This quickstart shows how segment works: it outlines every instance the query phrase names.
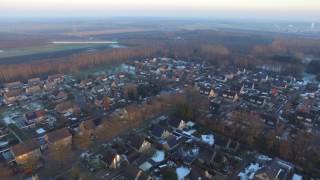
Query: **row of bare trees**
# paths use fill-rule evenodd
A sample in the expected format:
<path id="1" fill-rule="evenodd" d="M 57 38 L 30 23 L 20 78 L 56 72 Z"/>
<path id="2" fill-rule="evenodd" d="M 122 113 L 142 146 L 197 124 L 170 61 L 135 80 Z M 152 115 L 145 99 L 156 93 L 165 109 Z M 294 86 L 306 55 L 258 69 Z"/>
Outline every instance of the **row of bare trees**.
<path id="1" fill-rule="evenodd" d="M 156 53 L 157 49 L 150 47 L 145 47 L 143 48 L 114 49 L 96 53 L 92 54 L 84 53 L 77 54 L 62 58 L 57 58 L 44 60 L 28 63 L 18 64 L 4 65 L 0 65 L 0 80 L 4 82 L 12 81 L 16 80 L 25 79 L 31 77 L 45 74 L 62 73 L 81 70 L 81 69 L 94 67 L 102 64 L 109 63 L 117 63 L 122 62 L 129 59 L 133 59 L 139 57 L 150 57 Z"/>

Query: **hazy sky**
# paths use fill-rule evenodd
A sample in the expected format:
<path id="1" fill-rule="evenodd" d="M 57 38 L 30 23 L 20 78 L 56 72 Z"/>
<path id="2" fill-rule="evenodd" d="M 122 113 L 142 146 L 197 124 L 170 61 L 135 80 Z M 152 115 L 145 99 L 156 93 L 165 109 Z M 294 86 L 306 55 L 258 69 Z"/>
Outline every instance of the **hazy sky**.
<path id="1" fill-rule="evenodd" d="M 52 16 L 161 16 L 166 17 L 170 16 L 179 17 L 205 17 L 207 18 L 219 16 L 237 17 L 270 18 L 295 18 L 299 17 L 302 19 L 320 19 L 320 0 L 0 0 L 0 16 L 37 16 L 41 17 Z"/>

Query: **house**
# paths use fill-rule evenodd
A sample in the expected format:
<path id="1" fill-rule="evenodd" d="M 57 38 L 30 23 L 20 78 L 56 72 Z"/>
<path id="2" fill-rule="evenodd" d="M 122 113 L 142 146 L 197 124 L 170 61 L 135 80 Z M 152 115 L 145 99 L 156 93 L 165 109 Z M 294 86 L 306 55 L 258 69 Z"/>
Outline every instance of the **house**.
<path id="1" fill-rule="evenodd" d="M 255 83 L 249 80 L 245 80 L 247 81 L 244 81 L 242 87 L 242 91 L 245 91 L 245 89 L 255 89 Z"/>
<path id="2" fill-rule="evenodd" d="M 152 134 L 150 135 L 156 139 L 163 139 L 167 138 L 170 134 L 170 132 L 158 125 L 156 125 L 152 127 L 151 132 L 150 134 Z"/>
<path id="3" fill-rule="evenodd" d="M 105 75 L 100 75 L 102 76 L 99 76 L 95 79 L 99 82 L 107 82 L 108 81 L 108 77 Z"/>
<path id="4" fill-rule="evenodd" d="M 186 126 L 186 122 L 184 120 L 173 118 L 174 119 L 170 119 L 168 123 L 169 126 L 175 129 L 179 129 L 181 130 L 185 128 Z"/>
<path id="5" fill-rule="evenodd" d="M 225 77 L 228 79 L 233 79 L 235 76 L 233 72 L 231 71 L 226 73 L 225 72 Z"/>
<path id="6" fill-rule="evenodd" d="M 265 98 L 262 97 L 257 95 L 247 95 L 249 96 L 244 96 L 244 100 L 245 100 L 250 103 L 257 106 L 263 106 L 265 103 Z"/>
<path id="7" fill-rule="evenodd" d="M 38 143 L 36 139 L 31 139 L 29 140 L 13 146 L 10 149 L 12 153 L 15 158 L 15 162 L 19 165 L 22 165 L 26 163 L 31 160 L 39 159 L 41 155 L 40 148 Z"/>
<path id="8" fill-rule="evenodd" d="M 211 89 L 208 96 L 209 98 L 213 98 L 217 96 L 216 91 L 215 93 L 214 89 Z"/>
<path id="9" fill-rule="evenodd" d="M 272 85 L 274 88 L 281 89 L 286 89 L 288 87 L 288 83 L 284 81 L 277 79 L 276 79 L 272 81 Z"/>
<path id="10" fill-rule="evenodd" d="M 120 155 L 115 152 L 116 151 L 110 150 L 108 150 L 104 153 L 103 154 L 102 160 L 105 164 L 107 169 L 115 169 L 120 167 L 120 162 L 121 160 Z"/>
<path id="11" fill-rule="evenodd" d="M 8 93 L 8 91 L 20 89 L 21 90 L 23 86 L 23 85 L 24 84 L 19 81 L 15 81 L 17 82 L 13 82 L 4 84 L 4 88 L 6 92 L 7 91 Z"/>
<path id="12" fill-rule="evenodd" d="M 32 79 L 28 79 L 28 85 L 31 85 L 38 84 L 42 81 L 41 80 L 40 78 L 30 78 Z"/>
<path id="13" fill-rule="evenodd" d="M 29 94 L 36 93 L 41 91 L 42 82 L 41 82 L 40 78 L 33 78 L 28 80 L 28 84 L 25 90 L 27 94 Z"/>
<path id="14" fill-rule="evenodd" d="M 38 84 L 34 84 L 36 85 L 28 85 L 25 90 L 26 93 L 29 94 L 37 93 L 41 91 L 41 86 Z"/>
<path id="15" fill-rule="evenodd" d="M 56 130 L 46 134 L 45 137 L 45 139 L 49 146 L 59 147 L 64 146 L 62 147 L 67 147 L 71 146 L 72 142 L 72 136 L 68 129 L 66 128 L 62 128 L 57 130 Z"/>
<path id="16" fill-rule="evenodd" d="M 142 152 L 148 151 L 151 147 L 151 143 L 144 137 L 140 135 L 135 134 L 129 137 L 129 146 L 135 150 L 135 151 Z"/>
<path id="17" fill-rule="evenodd" d="M 50 96 L 52 100 L 56 103 L 59 103 L 64 101 L 68 99 L 68 95 L 67 93 L 63 91 L 57 90 L 58 91 L 54 91 L 51 96 Z"/>
<path id="18" fill-rule="evenodd" d="M 49 81 L 45 82 L 43 88 L 48 91 L 54 89 L 56 87 L 56 83 L 52 81 L 48 82 Z"/>
<path id="19" fill-rule="evenodd" d="M 239 83 L 235 84 L 231 84 L 229 88 L 226 90 L 229 91 L 234 92 L 238 94 L 241 94 L 239 93 L 244 92 L 245 88 L 244 85 L 238 84 Z"/>
<path id="20" fill-rule="evenodd" d="M 66 101 L 64 102 L 63 102 L 59 104 L 56 105 L 55 110 L 59 113 L 63 114 L 64 113 L 73 113 L 77 111 L 78 110 L 80 109 L 70 101 Z"/>
<path id="21" fill-rule="evenodd" d="M 87 88 L 93 86 L 93 81 L 89 79 L 84 79 L 86 80 L 81 80 L 80 85 L 79 83 L 79 88 Z"/>
<path id="22" fill-rule="evenodd" d="M 22 92 L 22 90 L 20 89 L 15 89 L 4 93 L 3 98 L 4 96 L 4 103 L 9 104 L 13 103 L 20 100 Z"/>
<path id="23" fill-rule="evenodd" d="M 293 165 L 289 163 L 284 161 L 277 158 L 275 158 L 264 167 L 257 171 L 254 177 L 255 180 L 285 180 L 289 179 L 289 178 L 292 173 L 294 167 Z"/>
<path id="24" fill-rule="evenodd" d="M 65 77 L 61 74 L 56 74 L 54 75 L 49 75 L 47 79 L 47 82 L 51 82 L 55 84 L 57 84 L 63 82 L 64 78 Z"/>
<path id="25" fill-rule="evenodd" d="M 236 101 L 239 99 L 238 93 L 236 91 L 226 90 L 222 92 L 222 97 L 229 100 Z"/>
<path id="26" fill-rule="evenodd" d="M 25 117 L 28 124 L 33 123 L 38 123 L 42 121 L 43 119 L 44 121 L 45 115 L 45 111 L 43 110 L 38 110 L 36 111 L 30 112 L 25 114 Z"/>
<path id="27" fill-rule="evenodd" d="M 211 91 L 211 88 L 207 86 L 201 86 L 200 89 L 200 94 L 209 95 Z"/>
<path id="28" fill-rule="evenodd" d="M 305 127 L 312 127 L 313 124 L 316 120 L 316 116 L 313 114 L 309 112 L 298 111 L 295 116 L 296 118 L 297 123 Z"/>
<path id="29" fill-rule="evenodd" d="M 45 83 L 44 82 L 44 86 L 43 86 L 45 90 L 50 90 L 54 89 L 57 85 L 58 84 L 62 82 L 63 82 L 64 78 L 63 75 L 59 74 L 55 74 L 57 75 L 52 75 L 48 76 L 48 77 Z"/>
<path id="30" fill-rule="evenodd" d="M 100 94 L 105 92 L 106 90 L 106 88 L 102 85 L 97 85 L 99 86 L 95 86 L 92 88 L 92 92 L 96 94 Z"/>

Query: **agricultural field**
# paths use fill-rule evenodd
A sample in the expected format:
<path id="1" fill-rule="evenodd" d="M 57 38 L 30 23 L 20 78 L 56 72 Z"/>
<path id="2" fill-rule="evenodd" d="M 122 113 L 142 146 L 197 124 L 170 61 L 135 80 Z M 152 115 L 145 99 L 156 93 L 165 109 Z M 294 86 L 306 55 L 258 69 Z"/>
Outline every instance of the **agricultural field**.
<path id="1" fill-rule="evenodd" d="M 35 46 L 27 48 L 18 48 L 6 49 L 8 50 L 2 49 L 0 52 L 0 64 L 11 64 L 24 63 L 39 60 L 53 58 L 57 58 L 66 56 L 82 52 L 92 53 L 96 51 L 103 50 L 111 48 L 120 48 L 124 46 L 118 44 L 113 42 L 114 43 L 51 43 L 46 45 L 40 46 Z"/>
<path id="2" fill-rule="evenodd" d="M 88 48 L 94 48 L 104 46 L 107 44 L 54 44 L 52 43 L 44 46 L 41 46 L 25 48 L 12 49 L 6 50 L 2 50 L 0 54 L 0 59 L 2 58 L 6 58 L 11 57 L 29 55 L 33 54 L 48 53 L 62 51 L 70 50 L 74 50 Z"/>

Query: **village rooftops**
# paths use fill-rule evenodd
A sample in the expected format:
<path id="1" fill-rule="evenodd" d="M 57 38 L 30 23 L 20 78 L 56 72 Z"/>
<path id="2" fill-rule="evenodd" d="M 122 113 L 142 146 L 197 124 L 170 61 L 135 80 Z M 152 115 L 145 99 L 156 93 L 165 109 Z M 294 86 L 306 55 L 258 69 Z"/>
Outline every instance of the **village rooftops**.
<path id="1" fill-rule="evenodd" d="M 35 139 L 32 139 L 28 140 L 22 143 L 17 144 L 11 147 L 11 150 L 16 157 L 21 155 L 26 154 L 35 150 L 39 148 L 39 144 L 37 140 Z"/>
<path id="2" fill-rule="evenodd" d="M 30 78 L 32 79 L 28 79 L 28 85 L 35 85 L 40 83 L 41 81 L 41 79 L 39 78 Z"/>
<path id="3" fill-rule="evenodd" d="M 277 158 L 274 158 L 268 165 L 264 167 L 257 171 L 257 172 L 255 175 L 255 179 L 259 180 L 266 179 L 270 179 L 285 180 L 289 178 L 289 176 L 293 169 L 293 165 L 287 162 L 281 160 Z"/>
<path id="4" fill-rule="evenodd" d="M 39 111 L 30 112 L 25 114 L 26 119 L 28 120 L 32 120 L 45 116 L 45 111 L 43 110 L 37 110 Z"/>
<path id="5" fill-rule="evenodd" d="M 47 79 L 49 81 L 59 81 L 63 80 L 63 75 L 61 74 L 57 74 L 53 75 L 49 75 Z"/>
<path id="6" fill-rule="evenodd" d="M 103 156 L 102 160 L 109 165 L 112 164 L 112 163 L 117 156 L 119 156 L 114 150 L 109 149 L 101 155 L 103 155 Z"/>
<path id="7" fill-rule="evenodd" d="M 24 85 L 19 81 L 15 81 L 17 82 L 13 82 L 4 84 L 4 88 L 5 87 L 9 89 L 14 88 L 20 88 Z"/>

